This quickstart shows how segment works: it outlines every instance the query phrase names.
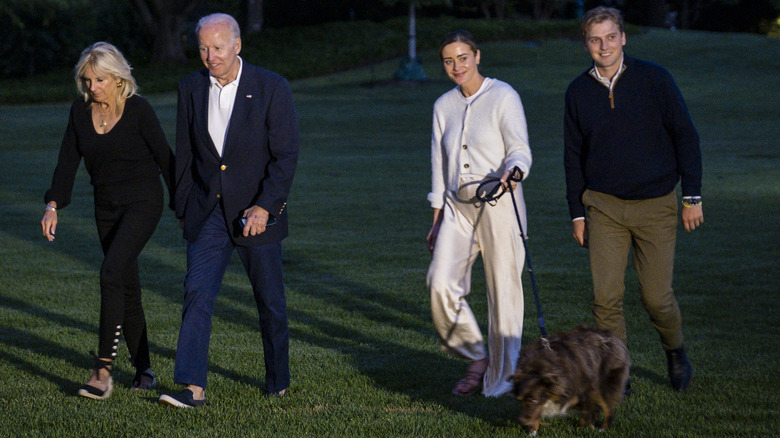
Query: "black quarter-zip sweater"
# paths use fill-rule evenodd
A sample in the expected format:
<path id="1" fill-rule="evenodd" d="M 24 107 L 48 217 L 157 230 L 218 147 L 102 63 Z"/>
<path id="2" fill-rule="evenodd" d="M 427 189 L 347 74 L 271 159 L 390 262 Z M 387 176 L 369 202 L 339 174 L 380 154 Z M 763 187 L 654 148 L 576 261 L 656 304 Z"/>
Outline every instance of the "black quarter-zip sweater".
<path id="1" fill-rule="evenodd" d="M 682 196 L 700 196 L 702 172 L 699 138 L 681 93 L 669 72 L 661 66 L 624 55 L 624 70 L 614 83 L 612 99 L 609 88 L 590 75 L 590 68 L 572 81 L 565 94 L 564 136 L 564 161 L 567 185 L 567 197 L 571 218 L 584 217 L 585 211 L 581 198 L 584 191 L 590 189 L 628 200 L 649 199 L 668 195 L 681 180 Z"/>

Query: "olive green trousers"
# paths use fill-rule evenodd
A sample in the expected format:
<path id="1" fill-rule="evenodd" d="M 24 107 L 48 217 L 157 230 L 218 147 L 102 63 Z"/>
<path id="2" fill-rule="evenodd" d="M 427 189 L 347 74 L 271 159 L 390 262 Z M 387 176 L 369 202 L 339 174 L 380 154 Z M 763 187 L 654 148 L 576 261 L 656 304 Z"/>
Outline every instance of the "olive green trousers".
<path id="1" fill-rule="evenodd" d="M 590 264 L 593 282 L 592 312 L 598 327 L 610 330 L 626 343 L 627 337 L 623 307 L 625 288 L 625 272 L 630 251 L 639 282 L 641 301 L 661 339 L 663 348 L 667 350 L 676 349 L 683 345 L 682 318 L 672 287 L 678 208 L 677 197 L 674 191 L 663 197 L 644 200 L 623 200 L 607 194 L 586 189 L 582 199 L 587 211 L 587 224 Z"/>

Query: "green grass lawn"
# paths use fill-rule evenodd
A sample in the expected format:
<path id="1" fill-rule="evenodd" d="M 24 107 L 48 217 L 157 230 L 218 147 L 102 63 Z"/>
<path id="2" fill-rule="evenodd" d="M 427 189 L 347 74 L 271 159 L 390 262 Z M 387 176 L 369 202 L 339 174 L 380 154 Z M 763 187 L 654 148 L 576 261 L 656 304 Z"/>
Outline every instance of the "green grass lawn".
<path id="1" fill-rule="evenodd" d="M 262 353 L 251 289 L 236 256 L 228 270 L 214 317 L 207 407 L 196 410 L 177 410 L 156 404 L 162 392 L 178 391 L 171 378 L 180 318 L 185 245 L 172 213 L 167 212 L 140 260 L 154 369 L 161 380 L 157 389 L 136 394 L 129 390 L 133 372 L 123 346 L 114 373 L 116 390 L 108 401 L 97 402 L 74 396 L 89 376 L 89 350 L 97 345 L 99 248 L 92 215 L 91 189 L 84 171 L 79 172 L 73 204 L 61 212 L 56 242 L 48 243 L 41 235 L 39 221 L 68 113 L 68 103 L 0 106 L 0 379 L 0 436 L 519 436 L 526 432 L 516 421 L 518 405 L 513 399 L 457 398 L 449 392 L 466 365 L 439 352 L 424 285 L 429 256 L 424 243 L 432 215 L 425 197 L 430 187 L 429 140 L 432 105 L 436 97 L 451 87 L 434 61 L 423 64 L 431 80 L 418 86 L 381 84 L 394 73 L 398 60 L 336 75 L 292 82 L 303 135 L 299 166 L 290 201 L 291 235 L 285 242 L 284 259 L 291 333 L 291 385 L 288 398 L 262 398 Z M 672 72 L 685 96 L 701 136 L 704 161 L 704 227 L 689 234 L 680 228 L 675 286 L 683 314 L 687 348 L 696 372 L 692 388 L 682 395 L 669 389 L 664 353 L 638 299 L 636 276 L 629 270 L 626 299 L 634 394 L 619 406 L 613 429 L 604 435 L 649 437 L 776 436 L 780 431 L 780 384 L 775 374 L 780 366 L 780 301 L 777 294 L 780 203 L 780 40 L 759 36 L 654 30 L 628 38 L 627 53 L 663 64 Z M 483 43 L 481 72 L 511 83 L 522 95 L 535 162 L 524 186 L 529 217 L 530 249 L 549 331 L 555 332 L 592 321 L 589 309 L 590 280 L 586 252 L 573 242 L 565 199 L 562 153 L 563 94 L 567 85 L 589 62 L 578 41 L 556 40 L 531 45 L 515 42 Z M 174 139 L 175 94 L 149 95 L 171 143 Z M 594 431 L 578 429 L 572 417 L 552 420 L 539 436 L 603 436 Z M 485 327 L 484 284 L 478 264 L 470 302 Z M 525 339 L 538 337 L 531 287 L 526 285 Z M 423 59 L 433 60 L 436 54 L 423 52 Z"/>

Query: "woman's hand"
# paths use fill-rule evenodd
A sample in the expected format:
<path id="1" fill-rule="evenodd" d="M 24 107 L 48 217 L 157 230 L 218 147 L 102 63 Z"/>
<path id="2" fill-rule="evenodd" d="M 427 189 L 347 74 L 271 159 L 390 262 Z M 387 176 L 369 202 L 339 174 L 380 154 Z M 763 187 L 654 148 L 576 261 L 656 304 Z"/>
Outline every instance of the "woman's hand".
<path id="1" fill-rule="evenodd" d="M 517 182 L 513 180 L 509 180 L 510 176 L 515 176 L 517 175 L 512 175 L 513 170 L 509 170 L 504 173 L 504 174 L 500 179 L 500 183 L 504 190 L 508 190 L 509 188 L 507 182 L 508 181 L 510 181 L 512 185 L 512 191 L 514 191 L 517 187 Z"/>
<path id="2" fill-rule="evenodd" d="M 53 241 L 55 238 L 56 229 L 58 220 L 58 215 L 55 202 L 51 202 L 46 206 L 51 208 L 47 208 L 44 212 L 43 217 L 41 221 L 43 236 L 49 240 L 49 241 Z"/>
<path id="3" fill-rule="evenodd" d="M 431 254 L 433 253 L 438 235 L 439 230 L 441 223 L 441 209 L 436 209 L 435 207 L 433 217 L 433 224 L 427 236 L 426 240 L 428 249 Z"/>

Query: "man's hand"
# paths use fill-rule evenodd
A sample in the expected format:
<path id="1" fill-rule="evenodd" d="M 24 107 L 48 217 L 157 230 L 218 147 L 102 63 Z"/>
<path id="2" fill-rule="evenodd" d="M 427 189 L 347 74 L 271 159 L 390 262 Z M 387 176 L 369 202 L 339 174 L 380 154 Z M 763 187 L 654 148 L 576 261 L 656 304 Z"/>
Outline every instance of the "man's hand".
<path id="1" fill-rule="evenodd" d="M 269 212 L 261 207 L 257 206 L 253 206 L 245 210 L 243 217 L 246 218 L 246 224 L 243 229 L 243 235 L 244 237 L 260 235 L 265 231 L 269 217 Z"/>
<path id="2" fill-rule="evenodd" d="M 582 219 L 572 221 L 573 229 L 573 236 L 577 241 L 579 245 L 585 248 L 588 248 L 588 236 L 586 220 Z"/>
<path id="3" fill-rule="evenodd" d="M 687 207 L 683 206 L 681 216 L 682 216 L 682 220 L 685 230 L 689 232 L 702 225 L 704 223 L 702 206 L 703 205 L 699 204 L 691 207 Z"/>

